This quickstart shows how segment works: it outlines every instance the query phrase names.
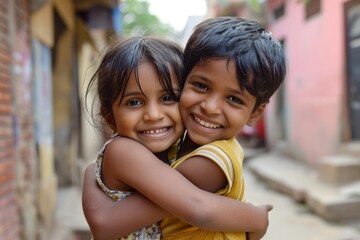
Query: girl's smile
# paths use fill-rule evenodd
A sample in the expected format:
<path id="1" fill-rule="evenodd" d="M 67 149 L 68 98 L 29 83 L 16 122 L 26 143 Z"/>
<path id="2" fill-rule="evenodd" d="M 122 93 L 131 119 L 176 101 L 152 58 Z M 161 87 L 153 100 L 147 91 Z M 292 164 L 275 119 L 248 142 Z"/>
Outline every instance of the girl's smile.
<path id="1" fill-rule="evenodd" d="M 118 100 L 113 103 L 113 113 L 115 121 L 115 126 L 117 133 L 121 136 L 131 138 L 145 145 L 151 152 L 158 153 L 167 150 L 182 134 L 184 130 L 180 115 L 178 108 L 178 102 L 173 99 L 159 82 L 159 78 L 154 66 L 149 62 L 145 60 L 139 64 L 137 77 L 138 83 L 134 73 L 131 74 L 129 81 L 125 90 Z M 176 79 L 171 72 L 173 88 L 179 89 Z"/>

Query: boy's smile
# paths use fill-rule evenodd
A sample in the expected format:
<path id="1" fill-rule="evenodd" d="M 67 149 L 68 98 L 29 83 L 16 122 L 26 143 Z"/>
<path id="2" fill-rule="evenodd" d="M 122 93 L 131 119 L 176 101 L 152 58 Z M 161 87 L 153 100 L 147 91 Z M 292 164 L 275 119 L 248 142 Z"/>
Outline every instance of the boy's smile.
<path id="1" fill-rule="evenodd" d="M 180 102 L 180 110 L 182 118 L 190 138 L 196 143 L 202 145 L 213 141 L 232 138 L 237 135 L 246 124 L 251 125 L 261 116 L 265 106 L 261 106 L 253 112 L 254 107 L 257 99 L 245 90 L 241 89 L 237 79 L 235 64 L 234 60 L 229 61 L 226 59 L 211 59 L 200 63 L 194 67 L 187 77 L 181 97 Z"/>
<path id="2" fill-rule="evenodd" d="M 195 121 L 196 122 L 201 126 L 207 128 L 214 129 L 223 127 L 219 124 L 213 123 L 211 121 L 204 118 L 199 115 L 193 114 L 192 115 L 192 116 Z"/>

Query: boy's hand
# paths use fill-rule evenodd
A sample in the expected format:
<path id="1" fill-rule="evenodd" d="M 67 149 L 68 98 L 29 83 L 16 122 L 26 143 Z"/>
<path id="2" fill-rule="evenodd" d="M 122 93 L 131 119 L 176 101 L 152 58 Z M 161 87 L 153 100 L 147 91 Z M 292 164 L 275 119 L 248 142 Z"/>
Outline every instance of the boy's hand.
<path id="1" fill-rule="evenodd" d="M 262 239 L 262 238 L 266 233 L 268 227 L 268 223 L 261 231 L 257 232 L 247 232 L 246 235 L 246 239 L 249 240 L 258 240 Z M 272 210 L 273 208 L 273 206 L 268 204 L 264 205 L 262 205 L 256 206 L 261 209 L 266 213 L 268 219 L 268 212 Z M 269 222 L 268 220 L 267 223 Z"/>

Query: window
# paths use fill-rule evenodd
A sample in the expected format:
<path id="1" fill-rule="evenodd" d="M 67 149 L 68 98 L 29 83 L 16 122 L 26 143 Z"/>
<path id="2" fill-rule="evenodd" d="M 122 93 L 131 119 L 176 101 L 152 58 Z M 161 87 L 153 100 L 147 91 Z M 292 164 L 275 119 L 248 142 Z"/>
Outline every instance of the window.
<path id="1" fill-rule="evenodd" d="M 276 20 L 280 18 L 284 15 L 285 11 L 285 5 L 283 2 L 281 5 L 274 10 L 273 15 L 275 20 Z"/>
<path id="2" fill-rule="evenodd" d="M 305 0 L 305 5 L 306 19 L 308 19 L 313 16 L 320 12 L 320 0 L 307 0 L 306 2 Z"/>

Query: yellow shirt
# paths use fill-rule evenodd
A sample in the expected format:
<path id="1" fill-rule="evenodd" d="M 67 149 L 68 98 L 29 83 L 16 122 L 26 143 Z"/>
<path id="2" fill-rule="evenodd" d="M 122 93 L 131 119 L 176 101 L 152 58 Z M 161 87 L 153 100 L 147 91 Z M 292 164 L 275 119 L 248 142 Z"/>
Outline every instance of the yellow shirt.
<path id="1" fill-rule="evenodd" d="M 203 156 L 216 163 L 223 171 L 227 179 L 228 183 L 225 189 L 219 191 L 218 194 L 230 197 L 241 201 L 245 201 L 244 192 L 244 184 L 242 171 L 243 151 L 240 145 L 235 138 L 227 140 L 220 140 L 200 147 L 179 159 L 171 165 L 174 169 L 175 168 L 188 159 L 194 156 Z M 212 239 L 217 240 L 230 239 L 247 240 L 244 232 L 217 232 L 200 229 L 199 228 L 188 224 L 175 217 L 168 217 L 161 222 L 162 235 L 162 239 L 167 240 L 180 240 L 189 239 L 193 240 L 200 239 Z"/>

